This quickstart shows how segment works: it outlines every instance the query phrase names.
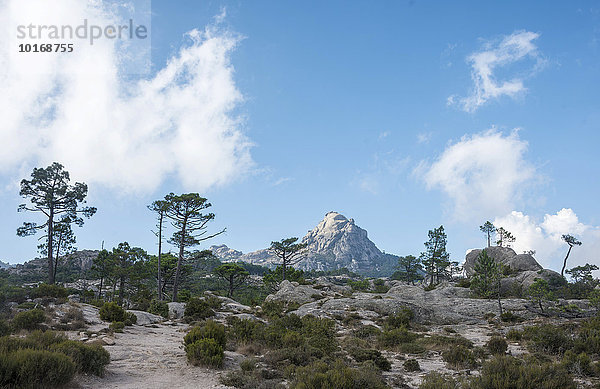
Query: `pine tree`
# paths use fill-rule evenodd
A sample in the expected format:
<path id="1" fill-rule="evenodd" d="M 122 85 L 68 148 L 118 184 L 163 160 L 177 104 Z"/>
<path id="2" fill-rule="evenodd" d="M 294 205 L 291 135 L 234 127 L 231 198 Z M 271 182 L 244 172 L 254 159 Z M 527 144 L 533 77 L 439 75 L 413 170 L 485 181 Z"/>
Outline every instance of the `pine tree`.
<path id="1" fill-rule="evenodd" d="M 445 278 L 449 275 L 447 270 L 450 265 L 449 254 L 446 250 L 447 236 L 442 225 L 439 227 L 429 231 L 428 235 L 429 238 L 425 245 L 426 250 L 420 254 L 420 259 L 429 280 L 429 286 L 433 287 L 434 283 L 439 283 L 441 279 Z"/>
<path id="2" fill-rule="evenodd" d="M 45 216 L 45 224 L 39 225 L 34 222 L 25 222 L 17 231 L 17 236 L 26 236 L 33 235 L 40 230 L 46 230 L 46 239 L 48 272 L 48 283 L 53 285 L 55 281 L 54 260 L 54 252 L 56 232 L 57 223 L 76 224 L 80 227 L 85 223 L 80 215 L 90 218 L 96 211 L 95 207 L 80 207 L 79 204 L 84 204 L 88 189 L 86 184 L 82 183 L 69 184 L 70 178 L 69 174 L 60 163 L 55 162 L 46 168 L 34 168 L 30 180 L 23 179 L 20 184 L 20 195 L 29 200 L 29 204 L 21 204 L 18 209 L 19 212 L 23 211 L 40 212 Z M 60 217 L 60 221 L 55 220 Z"/>
<path id="3" fill-rule="evenodd" d="M 271 242 L 270 251 L 282 261 L 278 265 L 282 266 L 283 280 L 286 280 L 286 271 L 287 267 L 291 266 L 303 259 L 300 255 L 304 255 L 307 244 L 305 243 L 296 243 L 299 238 L 294 237 L 290 238 L 280 240 Z"/>
<path id="4" fill-rule="evenodd" d="M 481 232 L 485 233 L 487 237 L 487 247 L 491 247 L 491 236 L 495 231 L 496 233 L 496 228 L 490 221 L 486 221 L 483 225 L 479 227 Z"/>
<path id="5" fill-rule="evenodd" d="M 503 275 L 504 266 L 496 261 L 487 254 L 487 250 L 482 250 L 478 257 L 474 267 L 474 274 L 471 283 L 471 289 L 479 296 L 490 299 L 494 297 L 498 298 L 498 303 L 500 314 L 502 314 L 501 295 L 501 282 Z"/>
<path id="6" fill-rule="evenodd" d="M 420 258 L 416 258 L 416 257 L 412 255 L 399 257 L 398 264 L 397 268 L 400 269 L 394 273 L 393 278 L 399 280 L 414 284 L 414 282 L 423 279 L 422 273 L 423 269 Z"/>

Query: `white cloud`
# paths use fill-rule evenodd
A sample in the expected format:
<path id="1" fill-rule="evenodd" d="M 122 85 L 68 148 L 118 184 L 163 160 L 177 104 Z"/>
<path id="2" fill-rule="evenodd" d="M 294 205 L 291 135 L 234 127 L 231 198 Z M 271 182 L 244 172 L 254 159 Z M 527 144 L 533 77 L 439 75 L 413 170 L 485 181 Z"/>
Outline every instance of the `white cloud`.
<path id="1" fill-rule="evenodd" d="M 423 179 L 429 189 L 440 188 L 450 199 L 454 216 L 457 220 L 470 221 L 488 215 L 503 215 L 510 211 L 521 198 L 522 193 L 526 186 L 535 179 L 535 168 L 523 158 L 528 146 L 526 141 L 520 139 L 516 130 L 506 136 L 496 130 L 492 129 L 486 132 L 469 136 L 465 135 L 459 142 L 449 145 L 433 164 L 422 162 L 415 170 L 415 174 Z"/>
<path id="2" fill-rule="evenodd" d="M 45 54 L 44 58 L 33 56 L 20 58 L 19 69 L 6 52 L 0 54 L 0 112 L 3 118 L 0 141 L 6 146 L 0 156 L 0 171 L 11 175 L 22 165 L 46 165 L 55 160 L 63 163 L 75 179 L 101 184 L 123 191 L 145 192 L 155 190 L 167 177 L 176 177 L 186 188 L 201 191 L 212 186 L 224 184 L 247 172 L 253 165 L 249 150 L 251 145 L 242 130 L 243 119 L 234 112 L 244 100 L 234 81 L 234 69 L 230 62 L 230 56 L 241 37 L 210 25 L 202 31 L 192 30 L 185 37 L 186 42 L 152 78 L 131 80 L 121 73 L 122 60 L 114 40 L 105 39 L 90 46 L 78 41 L 73 52 L 67 55 Z M 0 21 L 9 21 L 12 15 L 36 10 L 36 22 L 43 24 L 80 24 L 83 19 L 105 24 L 115 23 L 114 16 L 98 5 L 98 1 L 64 0 L 49 2 L 41 0 L 9 0 L 0 7 Z M 7 38 L 4 34 L 0 45 L 7 45 Z M 24 71 L 23 66 L 29 66 L 32 71 Z"/>
<path id="3" fill-rule="evenodd" d="M 468 56 L 467 60 L 472 68 L 471 76 L 475 85 L 470 96 L 457 99 L 454 95 L 448 98 L 448 105 L 458 103 L 466 112 L 473 112 L 490 100 L 503 96 L 514 97 L 527 90 L 523 83 L 524 75 L 516 76 L 507 80 L 497 80 L 494 72 L 499 68 L 529 58 L 535 61 L 534 70 L 538 69 L 544 62 L 534 42 L 541 35 L 537 33 L 526 31 L 517 31 L 505 37 L 498 43 L 487 42 L 481 51 L 475 52 Z"/>
<path id="4" fill-rule="evenodd" d="M 544 266 L 560 272 L 564 258 L 568 249 L 567 244 L 560 238 L 564 234 L 570 234 L 582 241 L 582 246 L 574 247 L 568 259 L 567 268 L 570 268 L 588 263 L 600 264 L 598 256 L 600 249 L 600 227 L 582 224 L 573 210 L 569 208 L 563 208 L 555 214 L 546 214 L 541 222 L 536 222 L 531 216 L 515 211 L 494 220 L 494 225 L 503 227 L 509 231 L 516 237 L 516 241 L 511 245 L 517 253 L 530 250 L 536 250 L 536 259 Z"/>

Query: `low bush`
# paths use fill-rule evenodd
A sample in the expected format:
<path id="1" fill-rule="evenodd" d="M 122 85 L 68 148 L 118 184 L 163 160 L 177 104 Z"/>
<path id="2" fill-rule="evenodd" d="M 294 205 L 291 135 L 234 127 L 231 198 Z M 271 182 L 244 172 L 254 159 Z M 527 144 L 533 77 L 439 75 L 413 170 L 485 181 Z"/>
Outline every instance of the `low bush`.
<path id="1" fill-rule="evenodd" d="M 253 358 L 245 358 L 240 364 L 240 366 L 241 370 L 246 372 L 253 371 L 256 369 L 257 363 L 255 359 Z"/>
<path id="2" fill-rule="evenodd" d="M 542 388 L 553 389 L 575 389 L 577 386 L 564 367 L 556 364 L 548 363 L 544 363 L 540 364 L 538 361 L 530 360 L 523 362 L 513 357 L 507 356 L 497 356 L 483 364 L 481 371 L 481 375 L 470 380 L 469 388 L 512 389 L 510 388 L 527 389 L 538 389 Z"/>
<path id="3" fill-rule="evenodd" d="M 387 331 L 383 331 L 378 338 L 378 342 L 380 346 L 387 349 L 396 347 L 399 344 L 404 343 L 408 343 L 412 342 L 417 339 L 418 335 L 403 328 L 398 328 Z"/>
<path id="4" fill-rule="evenodd" d="M 391 363 L 382 355 L 380 351 L 374 349 L 350 348 L 350 354 L 357 362 L 372 361 L 378 368 L 382 370 L 387 371 L 391 370 Z"/>
<path id="5" fill-rule="evenodd" d="M 441 374 L 437 372 L 430 372 L 424 377 L 422 382 L 419 387 L 419 389 L 456 389 L 460 388 L 459 384 L 455 379 L 450 376 Z M 496 388 L 500 389 L 500 387 Z"/>
<path id="6" fill-rule="evenodd" d="M 185 345 L 193 344 L 199 340 L 206 339 L 212 339 L 216 341 L 218 345 L 224 348 L 226 343 L 225 328 L 224 326 L 212 320 L 207 320 L 203 325 L 194 327 L 185 335 L 184 340 Z"/>
<path id="7" fill-rule="evenodd" d="M 169 315 L 169 308 L 167 302 L 155 299 L 153 299 L 150 303 L 149 309 L 148 311 L 153 314 L 159 315 L 163 317 L 168 319 Z"/>
<path id="8" fill-rule="evenodd" d="M 442 353 L 442 357 L 445 362 L 451 367 L 455 369 L 470 369 L 476 367 L 477 363 L 472 351 L 467 348 L 460 345 L 455 347 L 450 348 Z"/>
<path id="9" fill-rule="evenodd" d="M 411 372 L 420 371 L 421 369 L 419 364 L 417 360 L 415 359 L 407 359 L 403 364 L 404 369 L 409 372 Z"/>
<path id="10" fill-rule="evenodd" d="M 473 343 L 467 339 L 461 336 L 447 336 L 434 334 L 430 336 L 419 339 L 418 342 L 422 344 L 426 347 L 433 350 L 443 351 L 456 346 L 461 346 L 469 349 L 473 347 Z"/>
<path id="11" fill-rule="evenodd" d="M 137 317 L 134 313 L 130 312 L 126 312 L 125 314 L 125 318 L 124 323 L 126 326 L 130 326 L 136 323 L 137 323 Z"/>
<path id="12" fill-rule="evenodd" d="M 506 322 L 514 323 L 517 322 L 522 322 L 523 318 L 517 315 L 510 311 L 505 311 L 507 312 L 503 312 L 500 316 L 501 321 Z"/>
<path id="13" fill-rule="evenodd" d="M 186 354 L 189 363 L 196 366 L 200 365 L 210 367 L 220 367 L 223 365 L 224 355 L 223 347 L 218 344 L 216 340 L 208 338 L 210 339 L 200 339 L 193 343 L 186 345 Z"/>
<path id="14" fill-rule="evenodd" d="M 224 359 L 224 349 L 226 341 L 224 326 L 213 321 L 209 320 L 201 326 L 194 327 L 184 338 L 184 344 L 188 362 L 194 365 L 200 365 L 212 367 L 221 367 Z"/>
<path id="15" fill-rule="evenodd" d="M 122 333 L 125 326 L 125 323 L 121 321 L 114 321 L 116 322 L 112 322 L 109 326 L 109 329 L 113 331 L 113 332 Z"/>
<path id="16" fill-rule="evenodd" d="M 545 324 L 545 325 L 525 327 L 523 331 L 523 336 L 528 342 L 528 347 L 531 351 L 540 352 L 557 355 L 562 355 L 567 350 L 573 347 L 573 339 L 568 335 L 563 327 Z"/>
<path id="17" fill-rule="evenodd" d="M 205 300 L 196 297 L 190 299 L 186 304 L 184 315 L 184 320 L 189 323 L 206 319 L 214 315 L 215 313 L 213 310 Z"/>
<path id="18" fill-rule="evenodd" d="M 248 343 L 253 341 L 264 325 L 255 321 L 247 319 L 240 319 L 236 317 L 232 316 L 228 319 L 228 323 L 230 327 L 227 332 L 228 338 L 233 340 L 239 345 Z"/>
<path id="19" fill-rule="evenodd" d="M 34 310 L 25 311 L 17 313 L 12 320 L 12 325 L 15 330 L 25 329 L 26 330 L 33 330 L 39 327 L 39 325 L 45 321 L 46 319 L 44 311 L 40 309 L 32 309 Z"/>
<path id="20" fill-rule="evenodd" d="M 99 376 L 103 376 L 105 367 L 110 361 L 110 354 L 101 346 L 96 344 L 92 345 L 85 344 L 77 341 L 67 340 L 60 343 L 55 344 L 51 346 L 50 350 L 64 354 L 71 358 L 75 364 L 78 372 L 80 372 L 93 374 Z"/>
<path id="21" fill-rule="evenodd" d="M 60 285 L 54 285 L 43 283 L 34 288 L 29 291 L 29 295 L 31 299 L 40 298 L 68 298 L 68 290 Z"/>
<path id="22" fill-rule="evenodd" d="M 565 352 L 561 364 L 568 372 L 578 377 L 587 376 L 592 376 L 596 374 L 596 371 L 591 363 L 591 359 L 585 352 L 578 354 L 570 350 Z"/>
<path id="23" fill-rule="evenodd" d="M 65 330 L 77 330 L 85 327 L 85 323 L 84 316 L 82 310 L 74 306 L 73 306 L 60 318 L 60 322 L 57 326 L 58 329 Z"/>
<path id="24" fill-rule="evenodd" d="M 390 329 L 399 328 L 405 328 L 409 327 L 410 323 L 414 318 L 414 314 L 413 311 L 407 308 L 403 308 L 400 312 L 388 316 L 385 322 L 386 328 Z"/>
<path id="25" fill-rule="evenodd" d="M 103 304 L 99 311 L 99 315 L 102 320 L 110 322 L 124 322 L 126 319 L 126 311 L 120 306 L 115 302 L 108 302 Z"/>
<path id="26" fill-rule="evenodd" d="M 492 336 L 486 344 L 486 346 L 489 351 L 492 355 L 502 355 L 506 353 L 508 346 L 506 340 L 501 337 L 497 336 Z"/>
<path id="27" fill-rule="evenodd" d="M 506 337 L 507 339 L 513 341 L 520 341 L 522 338 L 522 332 L 518 330 L 514 329 L 511 329 L 507 332 Z"/>
<path id="28" fill-rule="evenodd" d="M 0 319 L 0 337 L 8 335 L 11 333 L 11 328 L 9 324 L 4 320 Z"/>
<path id="29" fill-rule="evenodd" d="M 62 386 L 68 383 L 73 377 L 76 371 L 76 365 L 69 357 L 61 353 L 57 353 L 44 350 L 25 349 L 21 349 L 13 352 L 0 354 L 0 386 L 12 388 L 49 388 Z"/>
<path id="30" fill-rule="evenodd" d="M 322 361 L 318 361 L 305 367 L 300 367 L 295 370 L 294 380 L 289 387 L 293 389 L 341 388 L 354 389 L 362 389 L 366 388 L 375 389 L 383 389 L 387 387 L 377 369 L 367 362 L 366 364 L 357 369 L 348 367 L 342 361 L 338 360 L 331 364 Z"/>
<path id="31" fill-rule="evenodd" d="M 456 281 L 456 287 L 466 288 L 470 288 L 471 284 L 471 280 L 467 278 L 462 278 Z"/>
<path id="32" fill-rule="evenodd" d="M 426 348 L 422 345 L 418 343 L 414 342 L 411 342 L 407 343 L 403 343 L 396 346 L 395 349 L 399 352 L 407 354 L 421 354 L 427 351 Z"/>
<path id="33" fill-rule="evenodd" d="M 380 335 L 381 334 L 381 330 L 376 327 L 372 325 L 363 325 L 353 331 L 354 336 L 361 339 L 368 339 L 376 337 Z"/>

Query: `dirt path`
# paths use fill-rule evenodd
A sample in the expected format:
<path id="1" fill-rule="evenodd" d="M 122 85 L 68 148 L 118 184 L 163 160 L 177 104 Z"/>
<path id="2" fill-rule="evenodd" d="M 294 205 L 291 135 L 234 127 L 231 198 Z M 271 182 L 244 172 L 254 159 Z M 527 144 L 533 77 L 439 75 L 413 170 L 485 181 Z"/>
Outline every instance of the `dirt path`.
<path id="1" fill-rule="evenodd" d="M 157 324 L 152 327 L 136 326 L 126 327 L 124 332 L 115 336 L 115 345 L 105 347 L 111 355 L 111 361 L 103 378 L 86 375 L 76 377 L 74 388 L 140 388 L 144 389 L 165 388 L 227 388 L 219 383 L 219 372 L 204 368 L 191 366 L 187 364 L 182 342 L 187 326 L 182 324 L 169 325 Z"/>

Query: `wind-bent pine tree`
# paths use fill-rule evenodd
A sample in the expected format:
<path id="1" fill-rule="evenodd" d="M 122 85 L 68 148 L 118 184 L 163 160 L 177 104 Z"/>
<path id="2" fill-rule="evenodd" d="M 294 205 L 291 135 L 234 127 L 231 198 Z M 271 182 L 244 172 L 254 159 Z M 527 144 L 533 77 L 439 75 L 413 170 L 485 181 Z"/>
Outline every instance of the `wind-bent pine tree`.
<path id="1" fill-rule="evenodd" d="M 148 206 L 148 209 L 157 214 L 157 232 L 154 232 L 158 239 L 157 274 L 157 297 L 159 301 L 162 300 L 161 277 L 162 241 L 163 224 L 166 213 L 167 212 L 169 203 L 165 200 L 155 200 L 152 204 Z"/>
<path id="2" fill-rule="evenodd" d="M 506 247 L 510 247 L 511 243 L 515 242 L 516 238 L 508 231 L 502 227 L 498 227 L 496 230 L 498 240 L 496 242 L 498 246 L 502 247 L 503 245 Z"/>
<path id="3" fill-rule="evenodd" d="M 295 243 L 299 240 L 296 236 L 278 241 L 272 241 L 269 250 L 282 261 L 276 265 L 282 266 L 283 276 L 284 281 L 286 278 L 286 268 L 295 264 L 304 258 L 301 257 L 305 252 L 307 245 L 306 243 Z"/>
<path id="4" fill-rule="evenodd" d="M 410 283 L 414 285 L 414 282 L 422 279 L 422 272 L 423 270 L 420 259 L 412 255 L 399 257 L 397 267 L 399 270 L 394 273 L 397 279 Z"/>
<path id="5" fill-rule="evenodd" d="M 39 230 L 46 230 L 46 247 L 51 248 L 55 247 L 54 241 L 56 234 L 55 230 L 57 222 L 57 218 L 69 225 L 74 223 L 81 227 L 84 223 L 82 215 L 89 218 L 96 212 L 96 207 L 80 207 L 80 204 L 85 204 L 88 188 L 86 184 L 77 182 L 73 185 L 69 184 L 70 179 L 69 174 L 60 163 L 56 162 L 46 168 L 34 168 L 30 180 L 22 179 L 20 186 L 20 195 L 29 200 L 29 204 L 21 204 L 18 209 L 19 212 L 24 211 L 38 212 L 43 214 L 46 220 L 41 226 L 34 222 L 24 222 L 23 226 L 17 229 L 17 236 L 28 236 L 36 234 Z M 54 249 L 47 249 L 48 271 L 48 284 L 55 284 L 54 258 Z"/>
<path id="6" fill-rule="evenodd" d="M 232 297 L 235 290 L 244 284 L 249 275 L 249 272 L 245 270 L 245 268 L 238 264 L 234 263 L 227 263 L 219 266 L 213 270 L 213 273 L 228 282 L 228 297 Z"/>
<path id="7" fill-rule="evenodd" d="M 566 242 L 569 246 L 569 248 L 564 260 L 563 266 L 561 270 L 561 276 L 564 277 L 564 273 L 566 266 L 568 258 L 573 247 L 574 246 L 578 246 L 582 245 L 582 242 L 581 242 L 571 235 L 569 234 L 566 234 L 562 235 L 562 240 Z"/>
<path id="8" fill-rule="evenodd" d="M 202 241 L 212 238 L 225 232 L 225 229 L 212 235 L 206 235 L 207 224 L 215 218 L 214 213 L 202 213 L 203 210 L 211 207 L 211 203 L 197 193 L 190 193 L 179 195 L 171 194 L 165 196 L 165 200 L 168 204 L 165 216 L 170 219 L 176 231 L 170 240 L 171 243 L 177 245 L 179 249 L 178 258 L 174 281 L 172 301 L 177 301 L 178 287 L 183 259 L 186 247 L 196 246 Z"/>
<path id="9" fill-rule="evenodd" d="M 446 250 L 447 238 L 443 225 L 428 232 L 428 240 L 425 244 L 426 250 L 420 254 L 420 258 L 427 275 L 430 281 L 429 286 L 432 287 L 435 283 L 439 283 L 440 278 L 444 277 L 447 269 L 450 264 L 449 258 L 449 254 Z"/>
<path id="10" fill-rule="evenodd" d="M 491 237 L 494 232 L 496 232 L 496 228 L 490 221 L 486 221 L 483 225 L 479 227 L 481 232 L 485 233 L 487 237 L 487 248 L 491 247 Z"/>

